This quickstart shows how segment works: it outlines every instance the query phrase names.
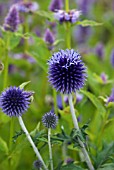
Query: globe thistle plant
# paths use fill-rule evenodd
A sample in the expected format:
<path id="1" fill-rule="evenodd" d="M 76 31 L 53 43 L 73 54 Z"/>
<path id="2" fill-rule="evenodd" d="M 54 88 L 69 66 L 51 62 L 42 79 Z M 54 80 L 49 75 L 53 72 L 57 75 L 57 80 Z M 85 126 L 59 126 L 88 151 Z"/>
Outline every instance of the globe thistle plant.
<path id="1" fill-rule="evenodd" d="M 43 124 L 46 128 L 50 128 L 55 129 L 58 121 L 58 116 L 57 118 L 56 114 L 51 111 L 47 113 L 42 117 L 42 120 Z"/>
<path id="2" fill-rule="evenodd" d="M 52 155 L 51 140 L 51 129 L 55 129 L 57 125 L 58 121 L 58 118 L 54 112 L 51 111 L 47 113 L 42 117 L 42 122 L 45 127 L 48 128 L 48 142 L 49 150 L 50 164 L 51 170 L 55 169 L 53 167 L 53 159 Z"/>
<path id="3" fill-rule="evenodd" d="M 16 32 L 18 28 L 18 26 L 20 22 L 19 15 L 16 5 L 13 5 L 10 9 L 8 14 L 7 15 L 5 19 L 4 24 L 3 26 L 5 31 L 7 31 Z"/>
<path id="4" fill-rule="evenodd" d="M 85 80 L 87 76 L 86 72 L 86 68 L 84 64 L 80 58 L 81 58 L 80 54 L 72 49 L 71 50 L 67 49 L 65 50 L 61 50 L 58 52 L 54 53 L 52 57 L 51 58 L 48 63 L 49 65 L 49 69 L 48 73 L 49 81 L 54 88 L 62 93 L 64 93 L 68 94 L 74 92 L 75 92 L 80 89 L 84 86 Z"/>
<path id="5" fill-rule="evenodd" d="M 31 97 L 33 94 L 33 92 L 25 91 L 24 90 L 14 86 L 13 88 L 12 86 L 8 88 L 4 91 L 2 93 L 0 97 L 0 107 L 1 107 L 3 112 L 7 115 L 11 117 L 15 116 L 19 117 L 17 116 L 22 116 L 22 115 L 26 110 L 27 112 L 27 110 L 29 106 L 31 101 Z"/>
<path id="6" fill-rule="evenodd" d="M 2 108 L 2 111 L 6 114 L 11 117 L 15 116 L 18 117 L 19 123 L 22 129 L 31 145 L 38 158 L 41 162 L 45 170 L 47 170 L 47 168 L 37 148 L 32 140 L 32 139 L 23 121 L 22 117 L 21 117 L 24 112 L 27 111 L 28 108 L 30 103 L 31 103 L 31 97 L 33 94 L 33 92 L 25 91 L 19 87 L 12 86 L 8 88 L 4 91 L 2 93 L 0 96 L 0 108 Z"/>
<path id="7" fill-rule="evenodd" d="M 49 70 L 48 72 L 49 76 L 49 80 L 53 87 L 58 91 L 68 94 L 68 97 L 70 109 L 74 126 L 79 132 L 80 130 L 77 118 L 75 114 L 75 110 L 73 104 L 72 96 L 72 92 L 75 92 L 84 86 L 85 81 L 87 76 L 86 72 L 86 68 L 84 64 L 80 58 L 81 58 L 80 54 L 72 49 L 67 49 L 65 50 L 61 50 L 58 52 L 54 53 L 48 63 L 49 65 Z M 78 141 L 82 149 L 86 162 L 89 168 L 89 169 L 94 170 L 94 168 L 92 164 L 88 154 L 85 147 L 84 143 L 78 138 Z M 45 120 L 45 125 L 48 126 L 46 123 L 47 123 L 47 119 L 43 119 Z"/>
<path id="8" fill-rule="evenodd" d="M 57 19 L 60 23 L 67 22 L 74 23 L 78 21 L 80 14 L 81 16 L 81 11 L 76 10 L 72 9 L 74 10 L 69 10 L 71 11 L 67 12 L 63 10 L 56 10 L 54 15 L 55 19 Z"/>

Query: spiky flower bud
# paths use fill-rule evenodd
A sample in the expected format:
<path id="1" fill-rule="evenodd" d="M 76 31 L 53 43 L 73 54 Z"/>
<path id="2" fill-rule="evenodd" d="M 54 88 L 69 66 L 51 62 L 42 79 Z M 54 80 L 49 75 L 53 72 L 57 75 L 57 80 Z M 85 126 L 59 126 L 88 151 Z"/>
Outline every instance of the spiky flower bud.
<path id="1" fill-rule="evenodd" d="M 6 17 L 4 23 L 3 28 L 4 26 L 4 30 L 14 32 L 16 32 L 18 28 L 18 26 L 20 22 L 19 18 L 19 14 L 16 6 L 14 5 L 10 8 L 9 12 Z"/>
<path id="2" fill-rule="evenodd" d="M 62 0 L 52 0 L 49 7 L 49 10 L 54 12 L 54 11 L 58 9 L 58 10 L 62 8 L 63 7 L 63 3 Z"/>
<path id="3" fill-rule="evenodd" d="M 58 121 L 58 116 L 57 118 L 56 114 L 51 111 L 47 113 L 42 117 L 42 119 L 43 125 L 48 128 L 50 128 L 55 129 Z"/>
<path id="4" fill-rule="evenodd" d="M 58 91 L 62 92 L 63 93 L 69 94 L 70 93 L 75 92 L 84 86 L 85 80 L 87 76 L 86 72 L 86 68 L 84 64 L 81 60 L 80 58 L 81 58 L 80 54 L 72 49 L 71 50 L 67 49 L 65 50 L 60 50 L 60 51 L 53 54 L 52 58 L 48 61 L 49 67 L 48 75 L 49 79 L 49 81 L 54 88 Z"/>
<path id="5" fill-rule="evenodd" d="M 25 91 L 19 87 L 12 86 L 8 88 L 4 91 L 2 93 L 0 96 L 0 108 L 2 108 L 2 111 L 7 115 L 11 117 L 14 116 L 22 116 L 22 114 L 26 111 L 27 111 L 28 108 L 31 102 L 31 97 L 33 94 L 33 92 Z"/>
<path id="6" fill-rule="evenodd" d="M 78 21 L 80 14 L 81 16 L 81 11 L 76 10 L 72 9 L 74 10 L 69 10 L 71 11 L 67 12 L 63 10 L 56 10 L 54 15 L 55 19 L 57 19 L 60 23 L 67 22 L 74 23 Z"/>
<path id="7" fill-rule="evenodd" d="M 43 166 L 41 161 L 39 160 L 35 160 L 33 163 L 34 168 L 38 170 L 41 170 L 39 169 L 43 167 L 41 166 Z"/>

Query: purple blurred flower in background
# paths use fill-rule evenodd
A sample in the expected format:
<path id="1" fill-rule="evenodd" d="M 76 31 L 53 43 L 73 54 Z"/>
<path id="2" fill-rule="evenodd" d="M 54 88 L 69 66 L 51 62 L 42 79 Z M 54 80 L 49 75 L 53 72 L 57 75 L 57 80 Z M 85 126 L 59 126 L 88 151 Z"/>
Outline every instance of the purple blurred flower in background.
<path id="1" fill-rule="evenodd" d="M 75 36 L 76 41 L 80 44 L 85 43 L 89 38 L 91 34 L 91 28 L 89 27 L 76 26 L 76 30 L 75 28 L 73 36 L 74 34 Z"/>
<path id="2" fill-rule="evenodd" d="M 95 48 L 95 52 L 99 59 L 103 60 L 104 56 L 104 46 L 101 42 L 97 44 Z"/>
<path id="3" fill-rule="evenodd" d="M 113 88 L 110 96 L 108 97 L 107 102 L 109 103 L 110 102 L 114 102 L 114 88 Z"/>
<path id="4" fill-rule="evenodd" d="M 19 12 L 29 13 L 34 12 L 37 10 L 38 10 L 39 6 L 37 2 L 25 2 L 23 1 L 16 4 L 16 5 Z"/>
<path id="5" fill-rule="evenodd" d="M 35 63 L 36 61 L 33 57 L 28 54 L 24 53 L 17 53 L 19 54 L 14 54 L 13 58 L 14 57 L 16 59 L 24 59 L 28 61 L 30 63 Z"/>
<path id="6" fill-rule="evenodd" d="M 44 39 L 47 44 L 49 50 L 52 50 L 53 49 L 53 45 L 55 38 L 53 34 L 50 30 L 49 28 L 47 29 L 46 30 L 44 35 Z"/>
<path id="7" fill-rule="evenodd" d="M 108 77 L 103 71 L 100 76 L 104 84 L 108 83 L 107 82 Z"/>
<path id="8" fill-rule="evenodd" d="M 63 5 L 63 0 L 52 0 L 49 6 L 49 10 L 55 12 L 53 11 L 58 10 L 62 9 Z"/>
<path id="9" fill-rule="evenodd" d="M 71 11 L 67 12 L 63 10 L 56 10 L 54 15 L 55 19 L 57 19 L 60 23 L 67 22 L 74 23 L 78 21 L 80 14 L 81 16 L 81 11 L 80 11 L 73 9 L 74 10 L 69 10 Z"/>
<path id="10" fill-rule="evenodd" d="M 86 15 L 87 16 L 91 9 L 92 5 L 94 2 L 94 0 L 77 0 L 76 2 L 78 6 L 78 9 L 81 10 L 83 15 L 85 16 Z"/>
<path id="11" fill-rule="evenodd" d="M 110 56 L 110 59 L 112 67 L 114 67 L 114 50 L 113 48 Z"/>
<path id="12" fill-rule="evenodd" d="M 61 95 L 57 95 L 57 105 L 60 110 L 64 109 L 63 108 Z"/>
<path id="13" fill-rule="evenodd" d="M 81 100 L 82 102 L 83 96 L 84 95 L 77 92 L 76 93 L 76 103 L 79 103 Z"/>
<path id="14" fill-rule="evenodd" d="M 67 158 L 66 161 L 67 164 L 73 163 L 75 161 L 71 158 Z"/>
<path id="15" fill-rule="evenodd" d="M 3 25 L 4 29 L 4 30 L 14 32 L 16 32 L 18 28 L 19 22 L 20 24 L 19 14 L 16 6 L 14 5 L 12 6 L 11 7 L 6 17 Z"/>
<path id="16" fill-rule="evenodd" d="M 74 92 L 75 92 L 84 86 L 87 75 L 86 72 L 86 68 L 84 64 L 80 58 L 81 58 L 80 54 L 72 49 L 71 50 L 67 49 L 65 50 L 61 50 L 58 52 L 54 53 L 49 61 L 48 60 L 49 68 L 48 75 L 49 81 L 54 88 L 62 93 L 64 93 L 68 94 Z"/>

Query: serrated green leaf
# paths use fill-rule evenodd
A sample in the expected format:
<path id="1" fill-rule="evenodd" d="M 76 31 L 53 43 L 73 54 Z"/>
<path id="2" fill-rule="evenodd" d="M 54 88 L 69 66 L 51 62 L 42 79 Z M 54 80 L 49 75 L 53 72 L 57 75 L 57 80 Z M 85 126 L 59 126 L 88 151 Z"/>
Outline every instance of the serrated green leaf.
<path id="1" fill-rule="evenodd" d="M 113 170 L 114 168 L 114 163 L 109 163 L 105 164 L 100 168 L 96 169 L 99 170 Z"/>
<path id="2" fill-rule="evenodd" d="M 104 144 L 103 149 L 100 151 L 98 151 L 97 156 L 95 162 L 95 167 L 97 168 L 101 167 L 102 164 L 107 161 L 110 157 L 111 156 L 114 154 L 114 142 L 113 142 L 109 144 Z"/>
<path id="3" fill-rule="evenodd" d="M 101 114 L 104 118 L 106 111 L 104 107 L 101 103 L 96 96 L 89 92 L 82 90 L 81 91 L 82 93 L 88 97 L 93 104 L 97 109 L 100 115 Z"/>
<path id="4" fill-rule="evenodd" d="M 75 23 L 78 25 L 80 25 L 84 27 L 91 26 L 100 26 L 104 23 L 99 23 L 95 21 L 91 20 L 82 20 L 84 21 L 79 21 Z"/>
<path id="5" fill-rule="evenodd" d="M 5 152 L 3 153 L 7 155 L 8 153 L 8 147 L 6 142 L 0 137 L 0 152 Z"/>

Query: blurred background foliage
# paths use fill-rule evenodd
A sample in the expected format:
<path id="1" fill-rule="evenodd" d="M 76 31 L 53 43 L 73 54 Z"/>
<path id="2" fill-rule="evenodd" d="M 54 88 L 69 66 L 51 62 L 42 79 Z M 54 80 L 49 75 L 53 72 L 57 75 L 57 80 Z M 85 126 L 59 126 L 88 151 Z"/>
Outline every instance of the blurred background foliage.
<path id="1" fill-rule="evenodd" d="M 114 4 L 113 0 L 91 0 L 93 1 L 90 6 L 89 9 L 85 15 L 81 14 L 80 20 L 89 19 L 103 24 L 95 27 L 85 27 L 74 25 L 71 28 L 71 45 L 73 49 L 78 50 L 82 57 L 82 59 L 85 63 L 88 69 L 88 76 L 85 88 L 79 93 L 83 94 L 83 99 L 78 103 L 74 102 L 77 115 L 78 115 L 80 127 L 89 122 L 89 126 L 87 130 L 89 137 L 90 151 L 94 158 L 99 159 L 96 154 L 100 153 L 105 144 L 105 149 L 114 140 L 114 106 L 107 107 L 105 103 L 102 99 L 110 96 L 114 83 L 114 66 L 111 61 L 111 53 L 114 48 Z M 33 131 L 41 121 L 42 115 L 53 108 L 53 93 L 52 88 L 49 84 L 47 76 L 47 62 L 55 50 L 56 51 L 67 48 L 65 42 L 67 33 L 64 24 L 59 24 L 53 17 L 48 8 L 51 1 L 49 0 L 42 1 L 42 0 L 35 1 L 39 4 L 39 9 L 34 13 L 24 13 L 20 14 L 22 21 L 22 23 L 19 28 L 18 34 L 11 34 L 9 46 L 9 65 L 8 86 L 12 85 L 19 86 L 22 82 L 31 81 L 26 89 L 35 91 L 34 100 L 26 114 L 22 115 L 29 132 L 33 132 Z M 26 140 L 24 135 L 19 136 L 15 143 L 13 141 L 13 152 L 9 155 L 8 145 L 9 141 L 9 136 L 10 118 L 0 111 L 0 169 L 4 170 L 8 169 L 8 160 L 11 159 L 12 163 L 12 170 L 16 169 L 17 170 L 33 169 L 32 163 L 35 159 L 35 154 Z M 60 133 L 62 125 L 68 135 L 73 127 L 69 108 L 66 103 L 65 109 L 61 111 L 58 107 L 59 123 L 57 129 L 52 134 Z M 6 15 L 10 6 L 16 2 L 15 0 L 6 1 L 8 0 L 0 1 L 0 25 L 2 26 Z M 57 144 L 53 144 L 53 154 L 55 167 L 64 159 L 61 143 Z M 7 35 L 1 28 L 0 35 L 0 60 L 4 65 L 5 58 Z M 47 45 L 44 40 L 44 33 L 47 28 L 50 28 L 54 35 L 55 39 L 53 51 L 49 51 Z M 68 146 L 67 155 L 77 161 L 78 165 L 79 156 L 76 154 L 78 149 Z M 46 146 L 40 150 L 44 160 L 48 160 L 48 147 Z M 78 8 L 78 0 L 70 0 L 70 9 Z M 0 74 L 0 91 L 3 91 L 3 81 L 4 69 Z M 14 136 L 20 131 L 20 127 L 16 118 L 15 119 L 15 129 Z M 37 131 L 44 129 L 41 122 Z M 105 73 L 105 82 L 100 74 Z M 38 147 L 39 148 L 43 145 L 39 142 Z M 113 144 L 109 147 L 114 150 Z M 113 150 L 110 155 L 114 154 Z M 105 164 L 104 170 L 106 170 L 106 166 Z M 113 166 L 110 164 L 109 168 Z"/>

